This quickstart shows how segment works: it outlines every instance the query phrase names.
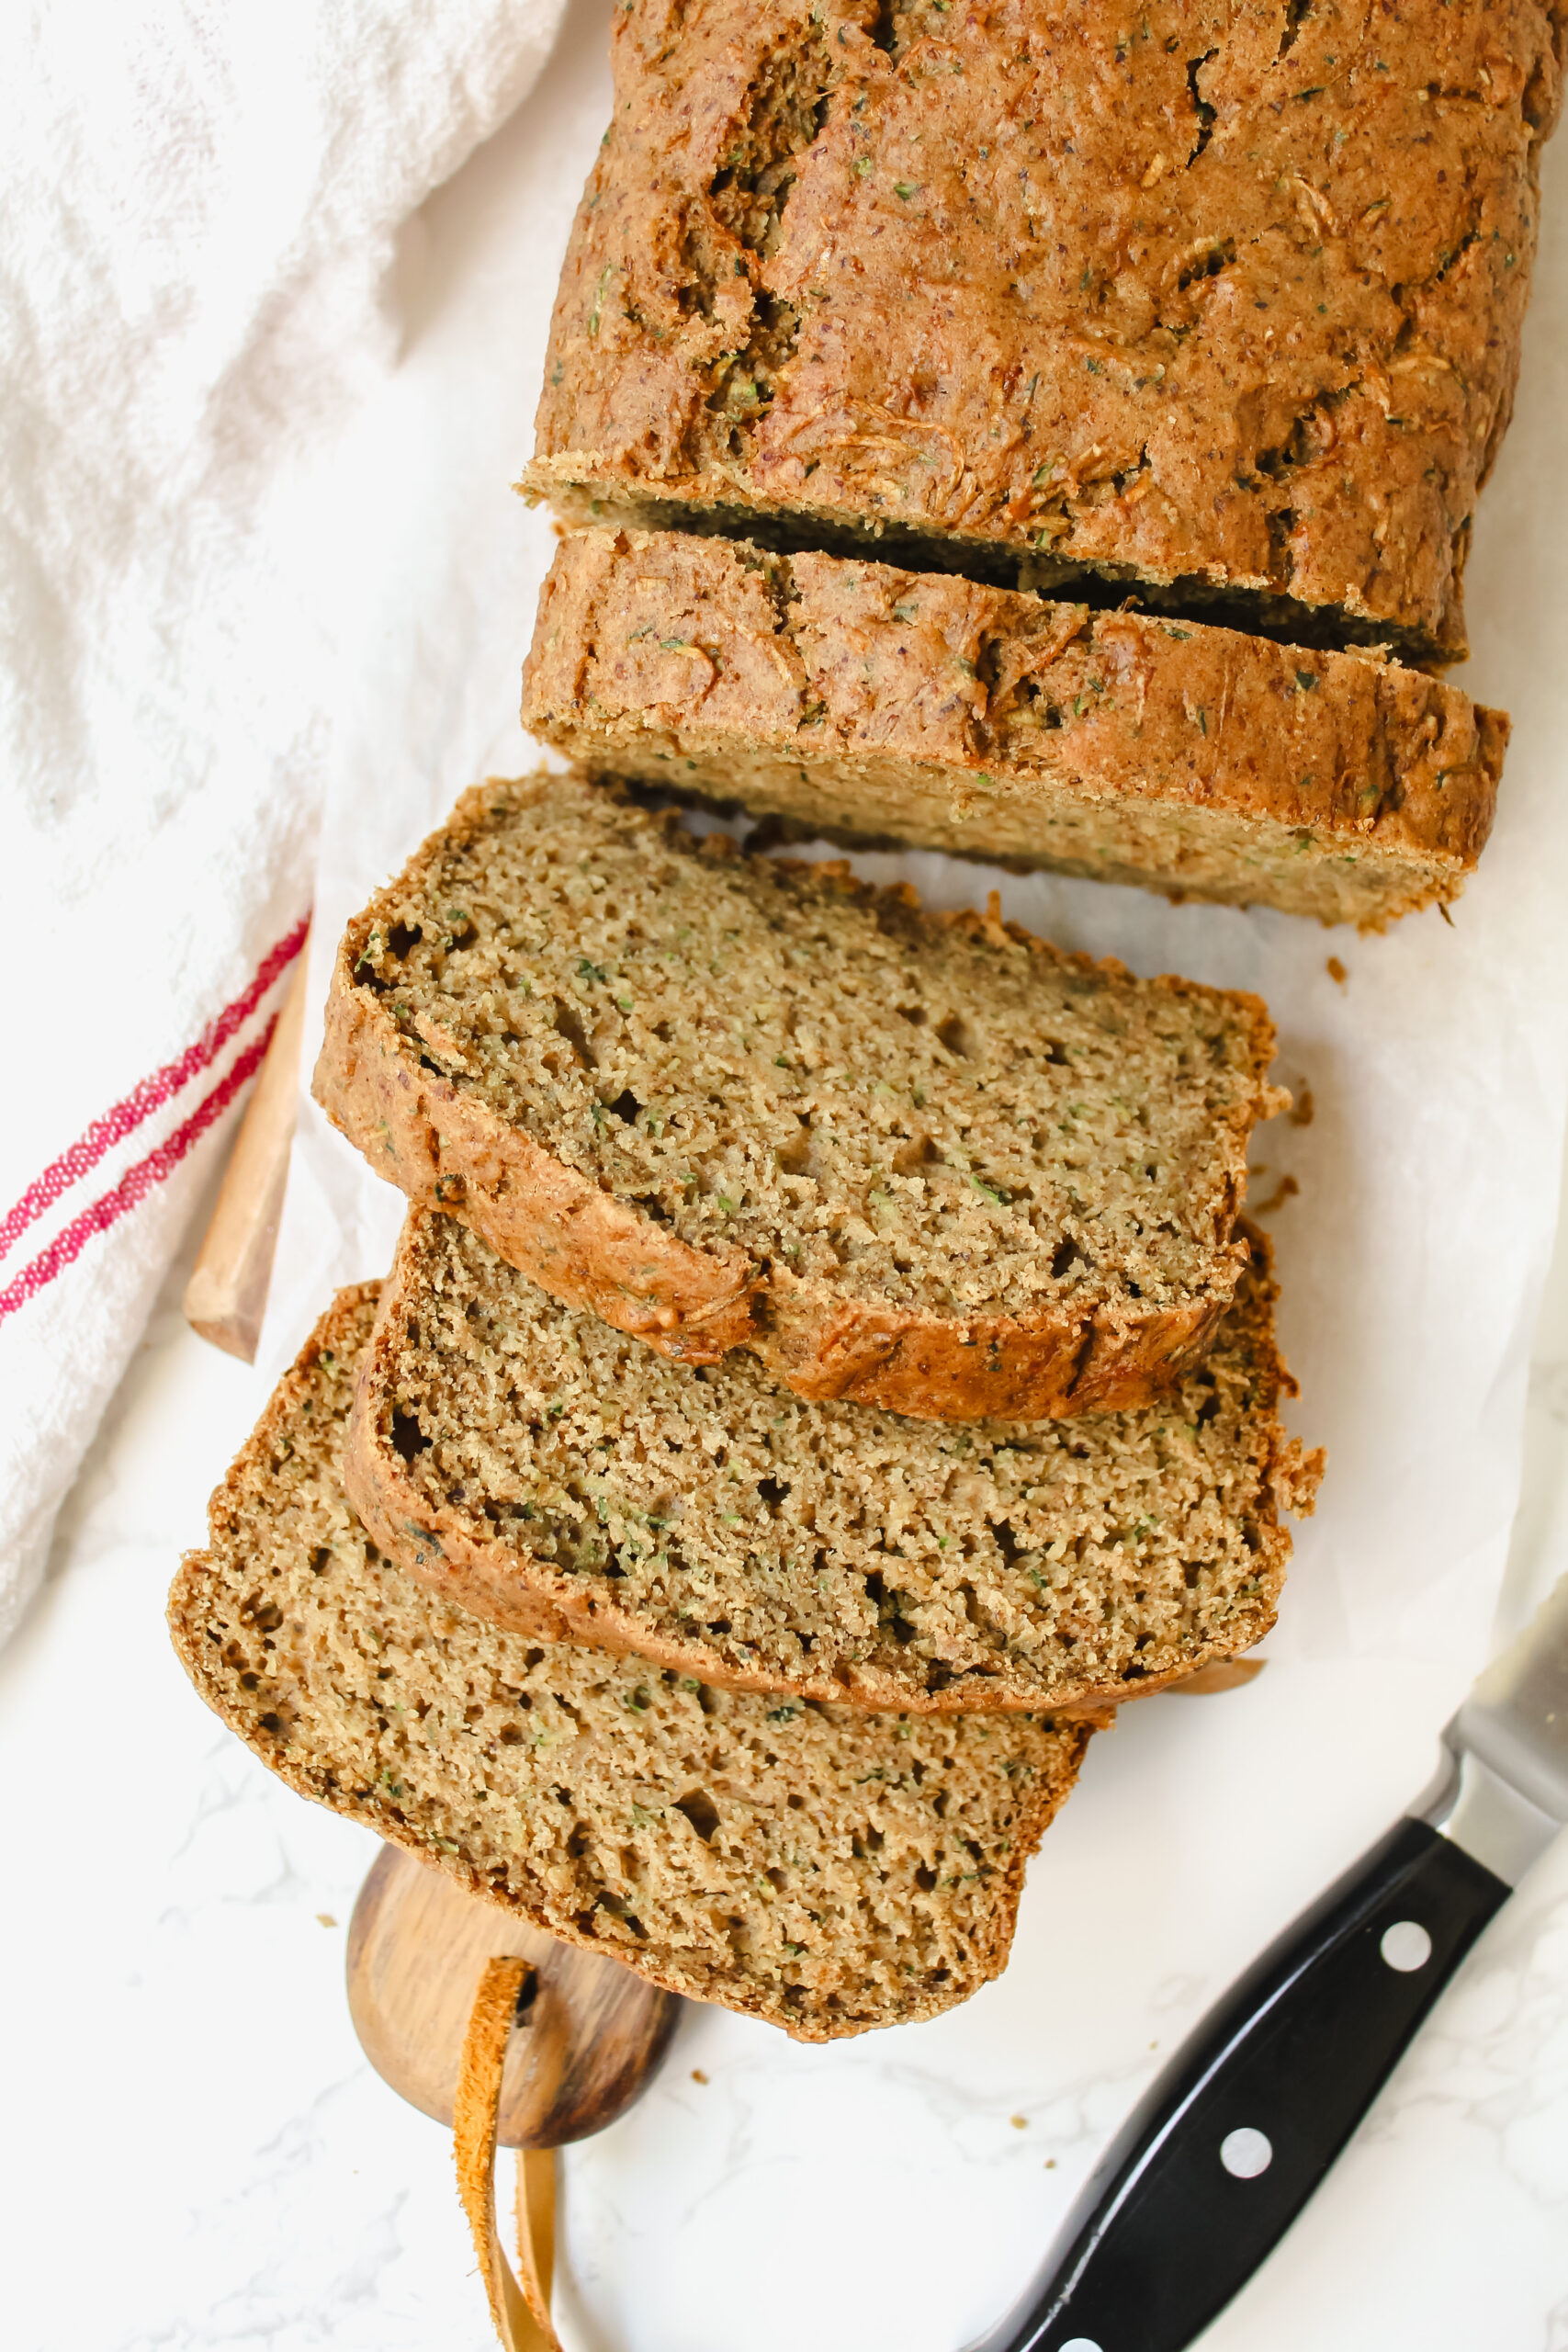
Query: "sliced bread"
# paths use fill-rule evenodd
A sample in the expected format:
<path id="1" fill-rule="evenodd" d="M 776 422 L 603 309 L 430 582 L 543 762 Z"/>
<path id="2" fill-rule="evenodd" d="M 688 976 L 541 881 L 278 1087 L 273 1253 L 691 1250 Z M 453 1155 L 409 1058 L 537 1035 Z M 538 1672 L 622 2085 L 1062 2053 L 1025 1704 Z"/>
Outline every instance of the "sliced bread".
<path id="1" fill-rule="evenodd" d="M 1184 897 L 1255 904 L 1373 930 L 1420 906 L 1457 898 L 1491 830 L 1508 721 L 1422 673 L 1371 656 L 1308 650 L 1209 626 L 1058 603 L 936 573 L 811 552 L 787 556 L 712 536 L 601 529 L 568 535 L 547 579 L 524 679 L 523 725 L 594 773 L 638 779 L 852 844 L 897 841 L 1025 868 L 1043 866 Z"/>
<path id="2" fill-rule="evenodd" d="M 446 1597 L 505 1625 L 552 1625 L 716 1682 L 807 1699 L 915 1711 L 1101 1708 L 1253 1645 L 1271 1626 L 1292 1544 L 1280 1510 L 1310 1510 L 1320 1462 L 1286 1439 L 1276 1408 L 1291 1384 L 1275 1349 L 1266 1244 L 1248 1234 L 1252 1262 L 1203 1362 L 1160 1404 L 1071 1420 L 942 1426 L 845 1403 L 810 1404 L 781 1389 L 744 1353 L 705 1370 L 673 1364 L 603 1322 L 553 1301 L 452 1218 L 411 1213 L 361 1372 L 344 1479 L 353 1506 L 379 1546 Z"/>
<path id="3" fill-rule="evenodd" d="M 749 1345 L 803 1396 L 849 1397 L 935 1418 L 1038 1416 L 1145 1401 L 1200 1351 L 1233 1293 L 1248 1251 L 1233 1235 L 1251 1126 L 1287 1099 L 1266 1083 L 1274 1034 L 1259 1001 L 1060 954 L 995 917 L 923 915 L 908 891 L 872 891 L 843 869 L 741 856 L 723 834 L 702 840 L 608 787 L 550 775 L 479 788 L 348 928 L 338 956 L 315 1091 L 334 1120 L 416 1204 L 448 1208 L 545 1288 L 694 1363 Z"/>
<path id="4" fill-rule="evenodd" d="M 1025 586 L 1093 573 L 1190 610 L 1208 598 L 1299 642 L 1387 641 L 1421 658 L 1463 650 L 1461 577 L 1476 497 L 1509 419 L 1537 231 L 1540 147 L 1560 105 L 1563 30 L 1558 0 L 1152 0 L 1136 9 L 997 0 L 986 5 L 630 0 L 614 12 L 615 107 L 579 210 L 556 307 L 526 487 L 574 515 L 681 514 L 829 543 L 880 534 L 897 560 L 941 561 Z"/>
<path id="5" fill-rule="evenodd" d="M 764 2018 L 809 2041 L 931 2016 L 965 1998 L 1006 1963 L 1026 1860 L 1074 1780 L 1089 1729 L 1024 1715 L 915 1720 L 736 1695 L 646 1662 L 501 1632 L 434 1596 L 379 1556 L 344 1501 L 338 1473 L 355 1364 L 376 1311 L 375 1285 L 339 1295 L 211 1501 L 209 1549 L 186 1559 L 170 1595 L 173 1640 L 200 1695 L 281 1779 L 561 1939 L 626 1962 L 660 1985 Z"/>

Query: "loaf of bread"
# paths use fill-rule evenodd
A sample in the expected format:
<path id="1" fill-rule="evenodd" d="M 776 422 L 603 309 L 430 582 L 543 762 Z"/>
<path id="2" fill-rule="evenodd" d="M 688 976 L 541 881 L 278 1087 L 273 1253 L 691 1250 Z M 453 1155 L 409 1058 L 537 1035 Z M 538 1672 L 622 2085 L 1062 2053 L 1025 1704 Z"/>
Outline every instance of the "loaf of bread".
<path id="1" fill-rule="evenodd" d="M 674 1364 L 600 1320 L 553 1301 L 452 1218 L 411 1213 L 360 1377 L 344 1476 L 349 1499 L 378 1546 L 446 1599 L 514 1629 L 628 1649 L 707 1681 L 805 1699 L 910 1711 L 1099 1710 L 1251 1646 L 1271 1627 L 1291 1545 L 1280 1510 L 1310 1511 L 1319 1463 L 1284 1437 L 1276 1408 L 1291 1384 L 1275 1350 L 1266 1244 L 1251 1234 L 1252 1262 L 1203 1362 L 1159 1405 L 1074 1419 L 944 1426 L 844 1403 L 811 1404 L 783 1391 L 744 1353 L 705 1370 Z"/>
<path id="2" fill-rule="evenodd" d="M 1243 905 L 1257 903 L 1365 929 L 1459 893 L 1490 832 L 1507 720 L 1418 671 L 1368 655 L 1312 651 L 1210 626 L 1060 603 L 932 572 L 818 553 L 778 554 L 718 537 L 602 528 L 570 534 L 558 549 L 542 595 L 525 678 L 523 724 L 595 774 L 637 778 L 685 797 L 744 808 L 785 828 L 861 845 L 890 841 Z"/>
<path id="3" fill-rule="evenodd" d="M 1461 580 L 1475 499 L 1509 416 L 1537 228 L 1539 150 L 1559 109 L 1563 12 L 1550 0 L 1156 0 L 1129 10 L 997 0 L 986 5 L 628 0 L 614 13 L 615 111 L 580 209 L 554 317 L 527 489 L 573 514 L 761 516 L 818 546 L 874 532 L 896 560 L 939 561 L 1029 586 L 1090 572 L 1190 609 L 1205 597 L 1295 639 L 1385 641 L 1419 657 L 1463 650 Z"/>
<path id="4" fill-rule="evenodd" d="M 563 1939 L 624 1962 L 662 1986 L 775 2022 L 801 2040 L 820 2041 L 932 2015 L 963 2000 L 1006 1964 L 1026 1860 L 1072 1784 L 1090 1727 L 1025 1715 L 907 1718 L 736 1695 L 641 1660 L 502 1633 L 434 1596 L 378 1555 L 345 1503 L 338 1473 L 355 1364 L 376 1312 L 374 1285 L 339 1295 L 212 1500 L 209 1548 L 185 1561 L 169 1600 L 174 1642 L 200 1695 L 283 1780 Z"/>
<path id="5" fill-rule="evenodd" d="M 449 1209 L 547 1290 L 696 1363 L 748 1345 L 802 1396 L 847 1397 L 940 1419 L 1037 1416 L 1143 1402 L 1198 1353 L 1230 1299 L 1248 1250 L 1233 1234 L 1251 1125 L 1287 1099 L 1266 1083 L 1274 1034 L 1259 1001 L 1060 954 L 995 917 L 923 915 L 908 891 L 874 892 L 841 869 L 740 856 L 724 834 L 703 840 L 610 788 L 550 775 L 479 788 L 348 928 L 337 960 L 315 1091 L 336 1123 L 416 1204 Z"/>

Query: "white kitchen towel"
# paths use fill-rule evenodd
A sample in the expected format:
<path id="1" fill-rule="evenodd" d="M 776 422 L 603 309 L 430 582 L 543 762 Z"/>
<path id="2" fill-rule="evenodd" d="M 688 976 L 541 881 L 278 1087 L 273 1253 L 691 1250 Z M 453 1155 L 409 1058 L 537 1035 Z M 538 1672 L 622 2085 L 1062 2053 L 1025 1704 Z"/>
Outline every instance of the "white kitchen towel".
<path id="1" fill-rule="evenodd" d="M 56 1509 L 137 1339 L 227 1113 L 259 1060 L 309 910 L 316 815 L 337 753 L 336 717 L 367 567 L 334 492 L 353 423 L 400 357 L 386 287 L 407 216 L 516 108 L 549 53 L 563 0 L 38 0 L 0 12 L 0 850 L 14 910 L 5 1117 L 0 1129 L 0 1634 L 9 1632 L 40 1572 Z"/>

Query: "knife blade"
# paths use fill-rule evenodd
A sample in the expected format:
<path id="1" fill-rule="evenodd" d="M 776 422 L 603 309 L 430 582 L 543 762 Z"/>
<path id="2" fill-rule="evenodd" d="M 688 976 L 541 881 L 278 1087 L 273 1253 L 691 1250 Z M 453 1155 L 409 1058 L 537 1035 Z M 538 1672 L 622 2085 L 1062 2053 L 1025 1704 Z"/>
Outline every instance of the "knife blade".
<path id="1" fill-rule="evenodd" d="M 1438 1777 L 1407 1815 L 1282 1934 L 1207 2014 L 1153 2084 L 1093 2172 L 1033 2285 L 1014 2311 L 970 2352 L 1183 2352 L 1261 2264 L 1321 2183 L 1476 1938 L 1568 1818 L 1568 1576 L 1562 1577 L 1524 1633 L 1484 1670 L 1443 1733 Z"/>

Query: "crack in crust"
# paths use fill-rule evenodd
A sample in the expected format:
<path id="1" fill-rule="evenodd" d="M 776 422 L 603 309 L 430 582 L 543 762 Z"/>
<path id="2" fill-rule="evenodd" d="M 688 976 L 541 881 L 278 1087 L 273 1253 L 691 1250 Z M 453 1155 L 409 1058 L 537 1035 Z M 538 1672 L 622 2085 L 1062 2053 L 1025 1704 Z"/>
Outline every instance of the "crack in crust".
<path id="1" fill-rule="evenodd" d="M 1509 416 L 1537 224 L 1539 152 L 1560 105 L 1563 12 L 1539 0 L 1404 0 L 1371 14 L 1345 0 L 1258 9 L 1225 0 L 1150 6 L 1127 30 L 1112 16 L 1000 0 L 986 9 L 829 7 L 745 12 L 716 3 L 672 22 L 655 6 L 616 12 L 615 122 L 586 193 L 561 283 L 527 489 L 574 514 L 649 514 L 656 503 L 824 534 L 856 529 L 945 542 L 964 567 L 1007 553 L 1018 585 L 1089 574 L 1136 582 L 1191 610 L 1218 593 L 1300 637 L 1311 614 L 1334 636 L 1448 661 L 1465 650 L 1461 586 L 1473 504 Z"/>

